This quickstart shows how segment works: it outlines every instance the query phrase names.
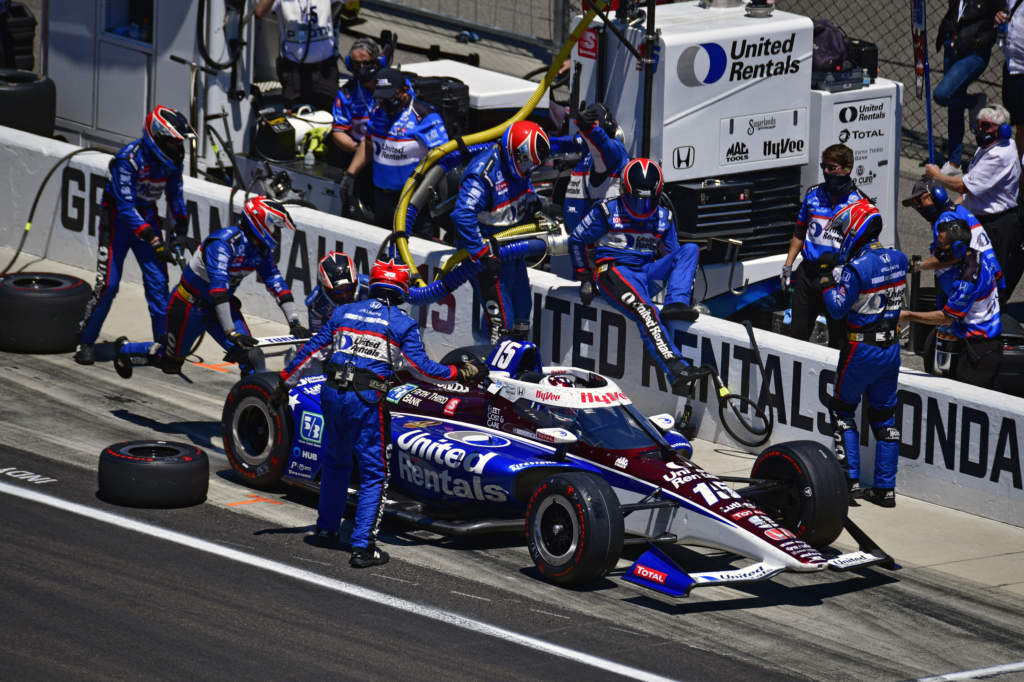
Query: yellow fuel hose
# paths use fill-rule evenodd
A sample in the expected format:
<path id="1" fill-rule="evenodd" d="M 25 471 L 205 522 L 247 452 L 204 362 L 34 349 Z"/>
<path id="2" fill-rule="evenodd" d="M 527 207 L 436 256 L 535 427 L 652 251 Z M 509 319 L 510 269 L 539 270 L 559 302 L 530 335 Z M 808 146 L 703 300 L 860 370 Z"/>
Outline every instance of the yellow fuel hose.
<path id="1" fill-rule="evenodd" d="M 525 119 L 533 110 L 558 73 L 563 63 L 569 56 L 572 49 L 597 14 L 598 9 L 603 11 L 608 3 L 604 0 L 591 0 L 588 4 L 592 6 L 572 32 L 552 62 L 541 82 L 522 108 L 503 123 L 486 130 L 464 136 L 463 143 L 467 147 L 496 139 L 501 136 L 509 125 Z M 408 266 L 417 286 L 425 286 L 426 282 L 422 278 L 409 248 L 405 224 L 410 200 L 417 187 L 430 169 L 440 158 L 459 147 L 457 140 L 450 140 L 440 146 L 430 150 L 404 185 L 395 213 L 393 227 L 396 248 L 402 259 Z M 468 255 L 464 250 L 460 250 L 444 264 L 453 266 Z M 497 235 L 499 237 L 522 227 L 527 232 L 536 230 L 536 226 L 531 224 L 511 228 Z M 459 261 L 452 262 L 457 256 Z"/>

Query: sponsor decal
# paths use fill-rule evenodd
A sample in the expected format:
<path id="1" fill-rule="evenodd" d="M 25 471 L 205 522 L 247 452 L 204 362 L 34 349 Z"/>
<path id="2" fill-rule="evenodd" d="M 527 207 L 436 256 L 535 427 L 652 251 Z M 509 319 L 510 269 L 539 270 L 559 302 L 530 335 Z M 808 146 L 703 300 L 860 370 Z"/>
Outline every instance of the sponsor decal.
<path id="1" fill-rule="evenodd" d="M 495 484 L 484 485 L 481 477 L 488 463 L 497 453 L 468 452 L 445 438 L 437 439 L 426 431 L 418 430 L 400 434 L 394 443 L 398 450 L 399 477 L 418 487 L 449 497 L 494 502 L 503 502 L 507 500 L 507 491 Z M 435 466 L 427 467 L 422 464 L 430 464 Z"/>
<path id="2" fill-rule="evenodd" d="M 524 469 L 533 467 L 538 466 L 544 466 L 550 463 L 549 462 L 539 461 L 528 461 L 526 462 L 518 462 L 510 465 L 509 470 L 512 472 L 516 472 Z"/>
<path id="3" fill-rule="evenodd" d="M 580 393 L 580 402 L 584 404 L 589 403 L 600 403 L 609 405 L 613 405 L 625 402 L 630 402 L 627 396 L 623 393 L 619 391 L 596 392 L 588 391 L 584 391 Z"/>
<path id="4" fill-rule="evenodd" d="M 396 404 L 400 402 L 400 400 L 418 387 L 414 384 L 407 383 L 391 389 L 387 395 L 387 400 L 392 403 Z"/>
<path id="5" fill-rule="evenodd" d="M 782 527 L 765 530 L 765 536 L 773 540 L 780 541 L 795 538 L 795 534 L 788 530 Z"/>
<path id="6" fill-rule="evenodd" d="M 614 463 L 615 466 L 621 469 L 627 469 L 628 465 L 628 457 L 622 456 L 616 459 Z"/>
<path id="7" fill-rule="evenodd" d="M 317 461 L 320 457 L 315 453 L 295 446 L 292 450 L 292 457 L 296 459 L 304 459 L 313 461 Z"/>
<path id="8" fill-rule="evenodd" d="M 504 420 L 501 414 L 500 408 L 489 405 L 487 414 L 486 425 L 491 428 L 498 429 L 503 424 Z"/>
<path id="9" fill-rule="evenodd" d="M 469 388 L 463 384 L 456 382 L 445 383 L 437 384 L 436 387 L 440 390 L 452 393 L 469 393 Z"/>
<path id="10" fill-rule="evenodd" d="M 883 557 L 860 551 L 850 553 L 841 555 L 828 561 L 829 565 L 839 568 L 847 568 L 856 566 L 875 561 Z"/>
<path id="11" fill-rule="evenodd" d="M 784 156 L 794 156 L 803 153 L 805 144 L 803 140 L 787 138 L 783 138 L 777 141 L 769 140 L 765 140 L 763 144 L 763 156 L 770 157 L 780 158 Z"/>
<path id="12" fill-rule="evenodd" d="M 853 130 L 844 128 L 838 135 L 838 139 L 840 143 L 845 143 L 852 138 L 855 140 L 863 140 L 871 138 L 879 138 L 884 136 L 884 131 L 880 130 Z"/>
<path id="13" fill-rule="evenodd" d="M 730 515 L 732 519 L 737 521 L 755 514 L 755 511 L 750 509 L 743 509 Z"/>
<path id="14" fill-rule="evenodd" d="M 752 136 L 757 132 L 767 130 L 772 130 L 776 128 L 777 122 L 774 115 L 768 115 L 764 116 L 752 118 L 748 120 L 747 133 L 748 136 Z"/>
<path id="15" fill-rule="evenodd" d="M 677 76 L 682 84 L 689 87 L 695 87 L 716 83 L 728 74 L 728 82 L 737 82 L 769 78 L 798 73 L 802 60 L 793 57 L 796 33 L 792 33 L 787 39 L 777 39 L 762 37 L 757 41 L 744 39 L 732 42 L 728 54 L 724 47 L 716 43 L 703 43 L 686 47 L 680 54 L 677 64 Z"/>
<path id="16" fill-rule="evenodd" d="M 555 442 L 561 439 L 569 438 L 574 435 L 565 429 L 550 428 L 545 432 L 535 432 L 530 434 L 531 436 L 547 442 Z"/>
<path id="17" fill-rule="evenodd" d="M 693 146 L 678 146 L 673 151 L 673 166 L 677 169 L 687 169 L 693 166 L 695 159 L 695 150 Z"/>
<path id="18" fill-rule="evenodd" d="M 449 440 L 463 443 L 464 444 L 477 447 L 490 448 L 506 447 L 510 444 L 509 440 L 503 437 L 477 431 L 463 430 L 459 431 L 450 431 L 445 433 L 444 437 Z"/>
<path id="19" fill-rule="evenodd" d="M 435 420 L 417 420 L 415 421 L 408 421 L 403 424 L 403 428 L 408 429 L 421 429 L 439 425 L 443 422 Z"/>
<path id="20" fill-rule="evenodd" d="M 594 29 L 586 29 L 580 38 L 577 45 L 578 49 L 578 53 L 581 58 L 596 59 L 598 55 L 598 48 L 599 44 L 597 31 Z"/>
<path id="21" fill-rule="evenodd" d="M 451 398 L 445 405 L 443 411 L 444 415 L 450 416 L 454 415 L 458 406 L 460 402 L 460 398 Z"/>
<path id="22" fill-rule="evenodd" d="M 839 109 L 838 118 L 841 123 L 847 124 L 856 121 L 868 121 L 885 119 L 887 115 L 884 102 L 881 101 L 876 103 L 863 103 L 859 105 L 854 105 L 844 106 Z"/>
<path id="23" fill-rule="evenodd" d="M 726 163 L 732 163 L 749 160 L 749 149 L 745 143 L 741 141 L 736 141 L 727 149 L 725 157 Z"/>
<path id="24" fill-rule="evenodd" d="M 303 411 L 300 421 L 300 441 L 317 446 L 321 445 L 323 433 L 323 425 L 324 423 L 322 415 L 314 412 Z"/>
<path id="25" fill-rule="evenodd" d="M 534 397 L 537 401 L 548 402 L 546 401 L 556 402 L 560 400 L 561 396 L 557 392 L 542 390 L 536 390 Z"/>
<path id="26" fill-rule="evenodd" d="M 664 585 L 666 582 L 668 577 L 666 573 L 644 566 L 640 564 L 636 564 L 634 568 L 634 573 L 637 577 Z"/>

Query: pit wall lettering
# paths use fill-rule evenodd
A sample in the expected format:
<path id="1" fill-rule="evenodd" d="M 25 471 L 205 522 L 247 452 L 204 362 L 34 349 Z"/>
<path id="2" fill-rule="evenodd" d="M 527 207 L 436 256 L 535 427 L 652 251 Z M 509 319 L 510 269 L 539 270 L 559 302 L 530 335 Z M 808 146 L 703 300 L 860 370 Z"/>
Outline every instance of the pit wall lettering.
<path id="1" fill-rule="evenodd" d="M 897 417 L 902 434 L 897 484 L 899 493 L 1024 527 L 1024 400 L 913 372 L 902 373 Z M 612 376 L 643 413 L 671 412 L 679 416 L 690 400 L 699 438 L 734 446 L 718 422 L 715 392 L 707 380 L 695 384 L 692 398 L 674 394 L 641 343 L 635 324 L 599 300 L 589 307 L 580 305 L 576 285 L 545 272 L 530 274 L 534 294 L 533 335 L 547 364 L 570 364 Z M 832 390 L 838 352 L 757 329 L 766 375 L 764 382 L 742 326 L 703 316 L 695 324 L 671 323 L 670 331 L 687 361 L 715 365 L 731 389 L 752 396 L 775 413 L 774 441 L 806 439 L 832 445 L 831 428 L 826 401 Z M 26 252 L 90 270 L 95 267 L 98 209 L 110 156 L 90 152 L 76 157 L 48 183 L 24 247 Z M 299 231 L 283 240 L 278 264 L 300 302 L 315 283 L 315 266 L 319 256 L 331 249 L 345 249 L 365 273 L 386 232 L 372 226 L 302 208 L 290 208 Z M 14 218 L 0 227 L 0 245 L 15 247 L 42 177 L 59 158 L 75 148 L 71 145 L 0 127 L 0 197 Z M 412 310 L 424 330 L 424 340 L 433 357 L 475 341 L 471 331 L 480 324 L 471 288 L 465 285 L 442 302 Z M 201 238 L 231 222 L 228 217 L 229 188 L 191 178 L 184 179 L 193 237 Z M 240 289 L 244 313 L 278 321 L 282 314 L 253 276 Z M 413 238 L 409 247 L 425 275 L 432 274 L 451 250 Z M 866 481 L 870 481 L 874 444 L 862 411 L 858 416 Z M 141 281 L 133 259 L 126 260 L 125 279 Z M 245 193 L 235 193 L 234 212 L 239 211 Z"/>

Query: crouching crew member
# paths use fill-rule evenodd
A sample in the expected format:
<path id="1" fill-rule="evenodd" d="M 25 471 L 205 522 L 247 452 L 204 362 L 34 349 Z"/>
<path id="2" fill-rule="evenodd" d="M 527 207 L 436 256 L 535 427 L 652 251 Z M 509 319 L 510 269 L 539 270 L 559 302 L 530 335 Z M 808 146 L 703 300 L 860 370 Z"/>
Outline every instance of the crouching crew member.
<path id="1" fill-rule="evenodd" d="M 597 204 L 569 236 L 569 249 L 584 305 L 590 305 L 597 289 L 615 306 L 636 323 L 645 346 L 677 391 L 685 390 L 693 381 L 707 373 L 704 369 L 692 367 L 685 361 L 660 319 L 687 319 L 699 249 L 696 244 L 679 245 L 672 211 L 658 205 L 664 181 L 661 169 L 653 160 L 638 158 L 628 162 L 622 173 L 622 188 L 619 197 Z M 651 302 L 651 295 L 660 289 L 659 281 L 666 284 L 666 302 L 661 313 Z M 587 259 L 586 247 L 595 243 L 594 257 L 596 269 L 592 269 Z"/>
<path id="2" fill-rule="evenodd" d="M 205 330 L 227 351 L 226 360 L 238 362 L 243 375 L 262 367 L 262 357 L 240 311 L 240 302 L 233 294 L 245 276 L 254 271 L 258 272 L 267 289 L 281 307 L 293 335 L 308 338 L 309 332 L 301 325 L 292 294 L 274 262 L 274 250 L 284 229 L 296 230 L 291 218 L 282 203 L 257 195 L 244 204 L 241 224 L 224 228 L 211 234 L 194 254 L 184 271 L 167 309 L 168 330 L 165 343 L 119 343 L 115 367 L 125 379 L 131 376 L 133 364 L 157 364 L 167 373 L 178 373 L 195 340 Z"/>
<path id="3" fill-rule="evenodd" d="M 297 383 L 304 367 L 314 359 L 326 360 L 325 371 L 327 379 L 321 393 L 326 442 L 318 509 L 317 536 L 327 543 L 336 544 L 345 505 L 353 460 L 358 463 L 360 487 L 351 545 L 351 566 L 360 568 L 387 563 L 389 555 L 375 545 L 386 497 L 390 435 L 389 418 L 382 400 L 396 371 L 405 368 L 425 378 L 440 381 L 478 381 L 487 375 L 487 367 L 481 363 L 446 365 L 433 362 L 426 354 L 416 322 L 398 307 L 408 293 L 409 271 L 405 265 L 378 261 L 371 270 L 368 299 L 338 306 L 330 319 L 301 349 L 280 375 L 280 381 L 271 398 L 271 404 L 280 405 L 287 401 L 288 387 Z"/>
<path id="4" fill-rule="evenodd" d="M 895 507 L 894 493 L 900 437 L 895 418 L 900 357 L 898 326 L 906 286 L 907 258 L 902 252 L 882 246 L 877 240 L 882 228 L 882 220 L 877 208 L 864 199 L 841 210 L 830 222 L 828 231 L 842 235 L 838 256 L 840 272 L 836 282 L 829 273 L 822 277 L 825 307 L 833 319 L 846 319 L 846 333 L 837 368 L 835 393 L 831 406 L 837 458 L 846 466 L 851 498 L 860 495 L 860 454 L 855 412 L 863 393 L 867 393 L 869 422 L 877 442 L 873 487 L 863 492 L 864 499 L 884 507 Z"/>
<path id="5" fill-rule="evenodd" d="M 943 265 L 949 268 L 947 275 L 935 279 L 945 299 L 942 309 L 926 312 L 904 311 L 899 320 L 938 326 L 951 324 L 952 333 L 960 340 L 960 349 L 952 370 L 952 378 L 973 385 L 991 388 L 998 371 L 1002 354 L 1000 306 L 995 274 L 991 265 L 979 252 L 970 246 L 972 237 L 971 230 L 963 220 L 953 219 L 938 224 L 935 255 Z"/>
<path id="6" fill-rule="evenodd" d="M 338 305 L 355 301 L 359 286 L 354 264 L 350 256 L 343 252 L 334 251 L 327 254 L 321 259 L 318 268 L 318 284 L 304 301 L 307 307 L 309 328 L 314 335 L 331 316 Z"/>
<path id="7" fill-rule="evenodd" d="M 185 236 L 188 226 L 188 214 L 182 191 L 182 174 L 186 140 L 195 137 L 195 133 L 182 114 L 168 107 L 157 106 L 146 118 L 142 137 L 123 147 L 109 163 L 110 177 L 103 192 L 96 281 L 93 297 L 88 304 L 80 326 L 79 347 L 74 357 L 79 364 L 89 365 L 95 362 L 94 344 L 118 290 L 124 261 L 129 249 L 134 253 L 140 268 L 152 326 L 153 338 L 162 341 L 166 331 L 166 312 L 168 301 L 168 281 L 167 264 L 175 261 L 174 255 L 162 235 L 156 201 L 166 194 L 169 211 L 175 222 L 175 236 Z"/>

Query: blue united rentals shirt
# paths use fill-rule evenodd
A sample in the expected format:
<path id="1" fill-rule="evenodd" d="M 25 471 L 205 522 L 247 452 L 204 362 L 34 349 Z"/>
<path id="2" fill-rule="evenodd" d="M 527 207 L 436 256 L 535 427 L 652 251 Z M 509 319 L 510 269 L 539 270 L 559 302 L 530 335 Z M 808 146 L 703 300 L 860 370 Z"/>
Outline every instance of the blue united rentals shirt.
<path id="1" fill-rule="evenodd" d="M 431 148 L 438 147 L 449 139 L 441 116 L 429 105 L 413 98 L 409 105 L 396 118 L 392 118 L 382 107 L 378 106 L 371 112 L 367 132 L 373 145 L 373 183 L 379 189 L 396 191 L 401 190 L 406 181 Z"/>
<path id="2" fill-rule="evenodd" d="M 803 258 L 816 264 L 825 253 L 837 253 L 842 242 L 843 235 L 834 233 L 826 229 L 830 221 L 840 210 L 864 197 L 856 187 L 843 199 L 833 206 L 823 183 L 809 189 L 805 197 L 797 217 L 797 230 L 806 226 L 806 233 L 802 249 Z"/>

